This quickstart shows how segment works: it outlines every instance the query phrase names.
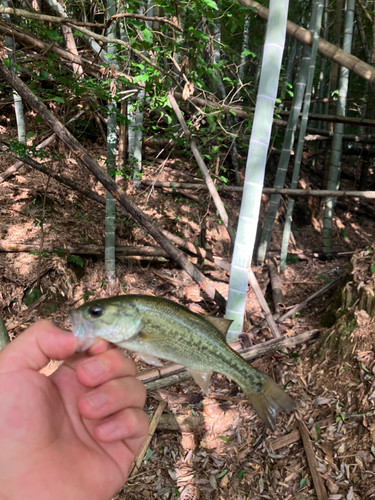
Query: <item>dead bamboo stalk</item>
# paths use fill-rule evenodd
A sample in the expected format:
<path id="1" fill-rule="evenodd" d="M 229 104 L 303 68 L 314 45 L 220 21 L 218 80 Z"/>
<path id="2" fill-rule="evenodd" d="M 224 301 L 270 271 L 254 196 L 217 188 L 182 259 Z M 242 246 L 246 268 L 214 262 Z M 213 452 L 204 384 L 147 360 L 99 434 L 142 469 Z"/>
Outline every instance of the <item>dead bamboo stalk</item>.
<path id="1" fill-rule="evenodd" d="M 150 425 L 149 430 L 148 436 L 140 451 L 134 461 L 130 468 L 128 477 L 131 477 L 138 473 L 142 463 L 142 461 L 158 425 L 159 421 L 168 401 L 161 401 L 154 415 Z"/>
<path id="2" fill-rule="evenodd" d="M 153 223 L 98 164 L 94 158 L 90 155 L 87 152 L 79 142 L 56 118 L 48 109 L 29 89 L 26 84 L 9 69 L 5 67 L 4 63 L 0 58 L 0 74 L 4 79 L 43 119 L 71 151 L 100 182 L 125 209 L 157 242 L 168 254 L 177 263 L 192 277 L 207 294 L 209 297 L 217 303 L 221 310 L 225 311 L 226 305 L 226 301 L 222 295 L 215 289 L 213 282 L 204 276 L 188 259 L 182 251 L 176 248 Z"/>
<path id="3" fill-rule="evenodd" d="M 326 190 L 304 189 L 274 188 L 263 187 L 262 193 L 268 195 L 275 194 L 295 196 L 336 197 L 354 197 L 371 199 L 375 198 L 375 191 L 356 191 L 344 190 L 336 191 Z M 152 185 L 157 188 L 176 188 L 192 190 L 208 190 L 207 186 L 203 183 L 164 182 L 158 181 L 153 181 L 148 179 L 144 179 L 140 182 L 146 186 Z M 215 186 L 216 190 L 232 192 L 243 192 L 243 186 Z"/>
<path id="4" fill-rule="evenodd" d="M 104 245 L 95 245 L 93 244 L 69 246 L 62 247 L 57 245 L 47 245 L 42 246 L 44 252 L 54 253 L 52 252 L 80 255 L 99 255 L 103 254 L 105 249 Z M 116 253 L 121 253 L 126 256 L 155 256 L 168 258 L 169 256 L 162 248 L 149 246 L 116 246 Z M 39 245 L 30 243 L 0 240 L 0 252 L 22 252 L 39 251 Z"/>
<path id="5" fill-rule="evenodd" d="M 277 314 L 281 314 L 281 310 L 285 310 L 284 298 L 282 291 L 282 283 L 279 275 L 277 269 L 277 265 L 274 259 L 267 259 L 267 262 L 271 284 L 272 292 L 272 296 L 274 305 L 274 309 Z"/>
<path id="6" fill-rule="evenodd" d="M 235 241 L 235 233 L 229 222 L 229 218 L 222 201 L 218 193 L 207 168 L 198 148 L 194 138 L 192 137 L 178 105 L 174 97 L 172 91 L 167 96 L 172 107 L 183 130 L 186 139 L 190 146 L 205 181 L 207 187 L 223 222 L 227 230 L 233 246 Z"/>
<path id="7" fill-rule="evenodd" d="M 318 339 L 319 334 L 319 330 L 312 330 L 294 337 L 275 339 L 251 347 L 245 350 L 241 350 L 239 341 L 229 344 L 234 349 L 239 352 L 245 360 L 250 361 L 275 351 L 287 348 L 291 348 L 306 342 Z M 152 368 L 138 373 L 136 377 L 144 383 L 148 391 L 152 391 L 190 379 L 191 377 L 190 373 L 186 372 L 184 366 L 174 363 L 168 363 L 162 367 Z"/>
<path id="8" fill-rule="evenodd" d="M 304 422 L 297 418 L 297 422 L 298 426 L 301 436 L 306 455 L 307 460 L 318 500 L 328 500 L 327 492 L 322 478 L 318 472 L 318 464 L 313 448 L 310 438 L 309 432 Z"/>

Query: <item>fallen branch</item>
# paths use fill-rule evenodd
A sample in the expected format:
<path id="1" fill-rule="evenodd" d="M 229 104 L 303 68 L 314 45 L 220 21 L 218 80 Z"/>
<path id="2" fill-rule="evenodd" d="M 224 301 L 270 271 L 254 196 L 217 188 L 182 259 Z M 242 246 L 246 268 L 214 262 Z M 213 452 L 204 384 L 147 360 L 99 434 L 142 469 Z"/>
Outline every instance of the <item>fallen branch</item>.
<path id="1" fill-rule="evenodd" d="M 301 436 L 306 455 L 307 460 L 318 500 L 328 500 L 327 492 L 322 478 L 318 472 L 318 464 L 313 448 L 310 438 L 309 432 L 305 424 L 302 420 L 298 419 L 297 418 L 297 422 Z"/>
<path id="2" fill-rule="evenodd" d="M 36 111 L 73 153 L 85 166 L 101 183 L 126 210 L 157 242 L 168 254 L 177 263 L 196 281 L 209 297 L 217 303 L 221 310 L 225 311 L 226 301 L 222 295 L 215 289 L 214 284 L 199 271 L 188 259 L 181 250 L 177 249 L 164 235 L 160 229 L 156 226 L 153 223 L 110 177 L 87 152 L 77 140 L 54 116 L 48 109 L 10 69 L 6 68 L 2 60 L 0 60 L 0 74 L 9 85 Z M 113 44 L 114 40 L 108 39 Z"/>
<path id="3" fill-rule="evenodd" d="M 336 191 L 326 190 L 304 189 L 272 188 L 264 187 L 262 190 L 263 194 L 271 195 L 272 194 L 288 195 L 297 197 L 301 196 L 330 197 L 354 197 L 371 199 L 375 198 L 375 191 L 354 191 L 344 190 Z M 207 186 L 203 183 L 193 183 L 171 182 L 151 181 L 153 180 L 144 179 L 140 182 L 146 186 L 152 185 L 157 188 L 176 188 L 192 190 L 208 190 Z M 236 192 L 243 192 L 243 186 L 223 186 L 215 186 L 216 189 L 221 191 Z"/>
<path id="4" fill-rule="evenodd" d="M 186 415 L 180 415 L 166 414 L 161 416 L 157 429 L 160 431 L 170 431 L 177 432 L 175 431 L 185 432 L 196 433 L 205 426 L 205 415 L 196 416 Z"/>
<path id="5" fill-rule="evenodd" d="M 99 255 L 104 254 L 105 250 L 104 245 L 85 244 L 73 246 L 66 246 L 62 247 L 57 245 L 47 245 L 49 244 L 43 246 L 43 252 L 62 254 L 85 255 Z M 169 256 L 162 248 L 149 246 L 116 246 L 116 253 L 120 253 L 125 256 L 155 256 L 168 258 Z M 37 251 L 39 255 L 39 245 L 30 243 L 26 243 L 2 240 L 0 240 L 0 252 L 26 252 Z"/>
<path id="6" fill-rule="evenodd" d="M 229 344 L 234 350 L 239 352 L 245 360 L 250 361 L 276 351 L 297 346 L 303 343 L 315 340 L 319 337 L 319 330 L 312 330 L 294 337 L 275 339 L 251 347 L 245 350 L 241 350 L 241 345 L 239 341 Z M 138 373 L 136 377 L 144 383 L 148 391 L 154 390 L 181 382 L 190 379 L 191 375 L 187 372 L 183 366 L 175 363 L 168 363 L 161 367 L 148 369 Z"/>
<path id="7" fill-rule="evenodd" d="M 146 453 L 150 443 L 158 425 L 160 419 L 165 408 L 167 403 L 166 401 L 162 401 L 159 405 L 154 415 L 150 425 L 149 430 L 148 436 L 140 451 L 134 461 L 130 468 L 128 477 L 131 477 L 138 473 L 142 463 L 143 458 Z"/>

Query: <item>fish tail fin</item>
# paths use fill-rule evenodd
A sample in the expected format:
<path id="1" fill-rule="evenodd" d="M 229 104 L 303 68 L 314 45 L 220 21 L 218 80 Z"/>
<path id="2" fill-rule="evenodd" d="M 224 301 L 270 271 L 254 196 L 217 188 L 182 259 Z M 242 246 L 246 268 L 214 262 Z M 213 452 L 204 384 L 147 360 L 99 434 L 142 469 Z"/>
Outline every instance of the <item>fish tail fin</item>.
<path id="1" fill-rule="evenodd" d="M 256 393 L 243 389 L 247 397 L 250 401 L 256 412 L 269 429 L 274 430 L 275 425 L 278 412 L 281 411 L 286 411 L 288 412 L 294 410 L 296 405 L 293 399 L 269 377 L 265 375 L 265 377 L 261 392 Z"/>

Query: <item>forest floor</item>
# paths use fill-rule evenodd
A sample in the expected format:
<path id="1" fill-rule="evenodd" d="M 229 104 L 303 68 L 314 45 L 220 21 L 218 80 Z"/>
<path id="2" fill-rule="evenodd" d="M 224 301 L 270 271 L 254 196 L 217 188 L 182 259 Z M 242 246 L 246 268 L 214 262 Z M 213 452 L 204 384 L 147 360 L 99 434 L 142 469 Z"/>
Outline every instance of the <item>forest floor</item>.
<path id="1" fill-rule="evenodd" d="M 363 364 L 353 346 L 353 356 L 343 364 L 333 353 L 316 352 L 316 343 L 271 354 L 253 363 L 283 385 L 297 402 L 297 411 L 293 414 L 279 414 L 275 432 L 267 431 L 235 384 L 217 373 L 213 378 L 209 397 L 204 397 L 192 379 L 148 395 L 145 409 L 152 417 L 164 397 L 168 402 L 163 414 L 174 415 L 179 422 L 186 416 L 197 417 L 181 425 L 182 431 L 170 430 L 161 422 L 153 437 L 141 467 L 116 496 L 115 500 L 166 499 L 312 499 L 317 498 L 305 449 L 297 431 L 297 416 L 307 425 L 318 464 L 318 472 L 327 489 L 330 500 L 375 498 L 375 372 L 373 363 Z M 70 329 L 66 311 L 92 299 L 108 295 L 102 256 L 44 252 L 39 262 L 38 252 L 0 252 L 0 312 L 12 338 L 39 318 L 49 318 L 62 328 Z M 16 175 L 0 185 L 0 243 L 34 243 L 38 249 L 41 241 L 41 222 L 43 218 L 44 246 L 73 247 L 78 244 L 104 245 L 104 208 L 50 179 L 46 190 L 47 176 L 23 166 Z M 345 269 L 353 251 L 364 249 L 372 244 L 375 230 L 374 215 L 356 206 L 339 203 L 334 222 L 334 246 L 336 251 L 347 253 L 330 261 L 322 261 L 312 255 L 321 248 L 322 219 L 319 200 L 302 200 L 297 212 L 294 229 L 295 246 L 290 251 L 306 257 L 289 263 L 282 282 L 285 307 L 290 308 L 320 289 Z M 206 192 L 189 192 L 193 199 L 178 191 L 171 193 L 157 189 L 126 189 L 138 206 L 159 226 L 191 242 L 212 250 L 215 255 L 230 260 L 228 237 Z M 215 310 L 215 304 L 200 293 L 199 288 L 186 273 L 164 258 L 125 257 L 117 254 L 117 293 L 151 294 L 171 299 L 204 314 Z M 197 169 L 190 158 L 173 156 L 162 166 L 156 150 L 146 148 L 144 178 L 165 181 L 195 180 Z M 283 335 L 292 336 L 316 328 L 324 332 L 319 322 L 331 300 L 332 292 L 323 296 L 280 327 Z M 104 197 L 106 191 L 60 146 L 60 150 L 68 159 L 55 162 L 53 168 Z M 129 218 L 119 215 L 116 228 L 117 245 L 156 245 L 140 226 Z M 301 187 L 321 188 L 322 170 L 320 157 L 313 157 L 303 163 Z M 226 297 L 229 279 L 228 272 L 213 266 L 203 266 L 198 262 L 203 272 L 214 281 L 219 291 Z M 249 292 L 245 327 L 247 331 L 263 317 L 255 298 Z M 240 194 L 226 192 L 222 197 L 232 222 L 237 222 L 240 204 Z M 252 267 L 269 303 L 272 303 L 267 267 Z M 99 142 L 85 144 L 90 153 L 104 165 L 105 148 Z M 343 182 L 346 189 L 355 187 L 356 165 L 347 164 L 343 168 L 347 175 Z M 371 323 L 367 327 L 368 343 L 360 345 L 372 361 L 375 348 Z M 276 224 L 271 247 L 277 256 L 282 234 L 282 216 Z M 252 341 L 256 344 L 272 339 L 269 328 L 263 328 Z M 40 274 L 40 296 L 28 297 Z M 1 156 L 0 173 L 13 163 L 10 158 Z M 268 202 L 264 196 L 261 214 L 262 219 Z M 7 126 L 0 131 L 11 136 L 12 128 Z M 136 356 L 132 355 L 142 370 L 146 366 Z M 311 210 L 312 220 L 304 221 L 307 210 Z M 272 174 L 267 174 L 266 185 L 272 185 Z"/>

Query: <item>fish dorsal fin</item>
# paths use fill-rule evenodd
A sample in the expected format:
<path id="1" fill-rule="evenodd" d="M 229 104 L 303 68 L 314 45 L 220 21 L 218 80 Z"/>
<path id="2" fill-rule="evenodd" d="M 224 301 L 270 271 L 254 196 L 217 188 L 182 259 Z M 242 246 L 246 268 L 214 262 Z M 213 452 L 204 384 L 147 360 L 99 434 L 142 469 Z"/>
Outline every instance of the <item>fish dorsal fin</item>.
<path id="1" fill-rule="evenodd" d="M 210 316 L 204 316 L 204 319 L 207 321 L 219 331 L 226 339 L 227 332 L 233 320 L 229 320 L 229 319 Z"/>
<path id="2" fill-rule="evenodd" d="M 211 380 L 212 372 L 205 372 L 187 368 L 187 371 L 191 374 L 195 381 L 201 388 L 206 395 L 208 395 L 210 382 Z"/>
<path id="3" fill-rule="evenodd" d="M 156 357 L 152 355 L 144 353 L 141 353 L 137 352 L 138 356 L 146 362 L 146 363 L 151 365 L 160 367 L 163 366 L 163 365 L 159 359 L 159 358 Z"/>

